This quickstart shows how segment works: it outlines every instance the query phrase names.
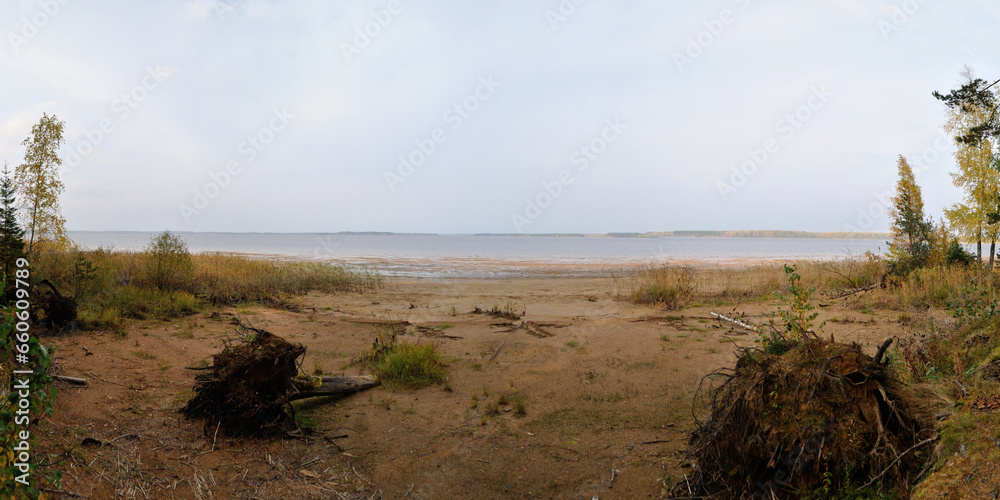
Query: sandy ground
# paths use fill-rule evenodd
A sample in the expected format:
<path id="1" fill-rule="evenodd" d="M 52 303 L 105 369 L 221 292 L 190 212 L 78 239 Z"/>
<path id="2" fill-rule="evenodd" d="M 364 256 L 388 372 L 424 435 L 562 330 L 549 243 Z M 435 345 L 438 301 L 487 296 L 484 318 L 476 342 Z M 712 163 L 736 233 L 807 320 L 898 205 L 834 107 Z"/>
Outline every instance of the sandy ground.
<path id="1" fill-rule="evenodd" d="M 245 306 L 208 310 L 169 322 L 136 322 L 123 337 L 105 332 L 91 332 L 53 339 L 60 372 L 90 379 L 86 388 L 61 383 L 56 412 L 46 426 L 45 451 L 56 454 L 64 475 L 63 490 L 98 498 L 659 498 L 687 473 L 681 454 L 694 424 L 690 405 L 700 378 L 719 367 L 733 366 L 735 348 L 754 340 L 709 316 L 710 311 L 729 312 L 734 306 L 695 307 L 676 312 L 614 301 L 612 281 L 608 278 L 390 279 L 383 291 L 363 294 L 313 294 L 298 298 L 299 311 Z M 234 316 L 308 347 L 302 371 L 322 370 L 327 375 L 363 373 L 349 361 L 370 346 L 373 320 L 409 321 L 405 341 L 433 343 L 448 362 L 448 383 L 413 391 L 378 388 L 338 400 L 312 400 L 299 408 L 317 430 L 310 438 L 233 439 L 177 414 L 190 395 L 196 371 L 184 369 L 209 363 L 225 339 L 239 336 L 231 322 Z M 861 342 L 871 353 L 884 337 L 906 333 L 892 314 L 865 314 L 821 299 L 820 318 L 832 320 L 823 331 L 841 340 Z M 469 311 L 507 305 L 524 314 L 525 327 L 512 332 L 499 320 Z M 737 306 L 755 322 L 774 304 L 754 303 Z M 512 402 L 524 401 L 525 415 L 519 417 Z"/>

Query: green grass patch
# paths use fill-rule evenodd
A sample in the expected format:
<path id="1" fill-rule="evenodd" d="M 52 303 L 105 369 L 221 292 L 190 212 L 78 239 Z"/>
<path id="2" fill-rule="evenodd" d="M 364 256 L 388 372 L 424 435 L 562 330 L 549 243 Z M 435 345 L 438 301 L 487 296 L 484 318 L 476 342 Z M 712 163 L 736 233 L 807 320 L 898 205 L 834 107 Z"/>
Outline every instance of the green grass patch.
<path id="1" fill-rule="evenodd" d="M 446 374 L 446 369 L 433 345 L 429 343 L 423 344 L 413 344 L 406 342 L 400 342 L 381 350 L 370 362 L 377 376 L 385 383 L 391 387 L 400 387 L 410 389 L 418 389 L 429 385 L 443 382 Z"/>

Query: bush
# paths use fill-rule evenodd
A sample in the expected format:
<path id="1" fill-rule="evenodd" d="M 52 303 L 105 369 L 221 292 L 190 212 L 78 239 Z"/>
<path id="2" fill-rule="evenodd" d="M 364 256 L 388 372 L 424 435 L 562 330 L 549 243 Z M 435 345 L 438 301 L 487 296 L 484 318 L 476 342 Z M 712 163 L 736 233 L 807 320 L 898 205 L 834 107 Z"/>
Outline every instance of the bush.
<path id="1" fill-rule="evenodd" d="M 189 285 L 193 267 L 191 257 L 186 244 L 181 238 L 168 230 L 151 239 L 149 251 L 152 257 L 149 271 L 153 286 L 161 290 L 176 290 L 181 289 Z"/>

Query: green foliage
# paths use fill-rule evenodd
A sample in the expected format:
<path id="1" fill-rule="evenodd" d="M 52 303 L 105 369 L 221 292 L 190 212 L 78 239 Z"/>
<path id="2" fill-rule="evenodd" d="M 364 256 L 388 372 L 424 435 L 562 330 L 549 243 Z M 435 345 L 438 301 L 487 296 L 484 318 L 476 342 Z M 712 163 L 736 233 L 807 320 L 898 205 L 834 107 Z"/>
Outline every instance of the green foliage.
<path id="1" fill-rule="evenodd" d="M 74 298 L 79 302 L 84 300 L 86 295 L 88 295 L 95 279 L 97 270 L 92 261 L 86 258 L 84 252 L 77 252 L 76 258 L 74 262 L 73 277 L 73 282 Z"/>
<path id="2" fill-rule="evenodd" d="M 966 251 L 964 247 L 959 243 L 957 239 L 952 239 L 948 247 L 945 258 L 945 262 L 950 265 L 954 264 L 967 266 L 975 262 L 976 256 L 970 252 Z"/>
<path id="3" fill-rule="evenodd" d="M 986 320 L 996 315 L 998 311 L 996 292 L 997 286 L 996 279 L 991 275 L 977 274 L 966 284 L 962 286 L 960 294 L 947 302 L 947 308 L 952 311 L 952 315 L 956 318 L 959 327 Z"/>
<path id="4" fill-rule="evenodd" d="M 377 371 L 379 378 L 393 385 L 413 389 L 417 389 L 428 385 L 443 382 L 445 375 L 445 369 L 432 343 L 418 344 L 412 344 L 405 342 L 401 342 L 388 352 L 377 365 Z"/>
<path id="5" fill-rule="evenodd" d="M 175 290 L 180 289 L 189 283 L 193 272 L 193 266 L 190 254 L 186 243 L 178 236 L 169 231 L 165 231 L 151 239 L 149 251 L 152 256 L 150 274 L 153 286 L 161 290 Z"/>
<path id="6" fill-rule="evenodd" d="M 18 225 L 16 200 L 14 195 L 15 191 L 7 164 L 5 163 L 3 172 L 3 178 L 0 182 L 0 262 L 3 268 L 3 276 L 7 277 L 8 281 L 12 281 L 15 261 L 19 258 L 25 257 L 24 244 L 24 230 Z M 5 299 L 10 299 L 13 291 L 12 287 L 5 290 Z"/>
<path id="7" fill-rule="evenodd" d="M 809 302 L 816 288 L 805 288 L 801 283 L 801 277 L 796 271 L 795 266 L 784 265 L 784 269 L 788 283 L 786 295 L 779 295 L 781 306 L 776 314 L 779 319 L 780 329 L 773 327 L 775 322 L 772 318 L 772 332 L 762 331 L 759 340 L 765 351 L 771 354 L 781 354 L 810 335 L 815 337 L 814 322 L 819 313 L 811 312 L 814 308 Z M 819 330 L 824 326 L 825 322 L 818 325 Z"/>
<path id="8" fill-rule="evenodd" d="M 15 326 L 13 311 L 3 306 L 0 310 L 0 382 L 3 388 L 3 396 L 0 402 L 0 498 L 39 498 L 40 492 L 35 459 L 40 458 L 33 435 L 30 441 L 30 448 L 34 459 L 30 466 L 31 487 L 27 488 L 13 479 L 23 473 L 14 465 L 16 462 L 13 450 L 18 433 L 26 427 L 15 421 L 15 411 L 21 398 L 18 391 L 9 390 L 13 381 L 12 367 L 15 342 Z M 41 344 L 35 335 L 29 337 L 27 354 L 31 362 L 32 374 L 26 376 L 30 392 L 28 399 L 31 410 L 29 432 L 37 428 L 38 421 L 46 416 L 51 416 L 57 392 L 52 379 L 48 372 L 52 362 L 49 350 Z M 62 473 L 57 471 L 46 478 L 57 487 Z M 17 379 L 23 379 L 25 375 L 17 375 Z"/>

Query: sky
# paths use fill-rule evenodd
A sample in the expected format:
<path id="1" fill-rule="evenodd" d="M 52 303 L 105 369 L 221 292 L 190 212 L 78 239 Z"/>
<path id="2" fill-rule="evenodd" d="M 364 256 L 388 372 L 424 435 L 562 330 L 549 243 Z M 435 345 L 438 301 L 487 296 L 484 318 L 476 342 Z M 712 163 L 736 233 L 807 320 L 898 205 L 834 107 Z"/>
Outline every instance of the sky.
<path id="1" fill-rule="evenodd" d="M 946 110 L 930 93 L 955 88 L 964 64 L 989 81 L 1000 78 L 1000 47 L 996 43 L 1000 6 L 990 1 L 731 0 L 691 1 L 548 0 L 531 2 L 478 2 L 200 0 L 145 2 L 22 0 L 0 4 L 4 43 L 0 50 L 0 156 L 13 167 L 23 162 L 23 142 L 44 112 L 65 121 L 61 209 L 70 231 L 164 231 L 291 232 L 383 231 L 437 233 L 577 233 L 765 229 L 817 231 L 886 231 L 885 206 L 895 187 L 899 154 L 914 166 L 928 214 L 936 218 L 963 195 L 951 182 L 954 146 L 941 129 Z"/>

